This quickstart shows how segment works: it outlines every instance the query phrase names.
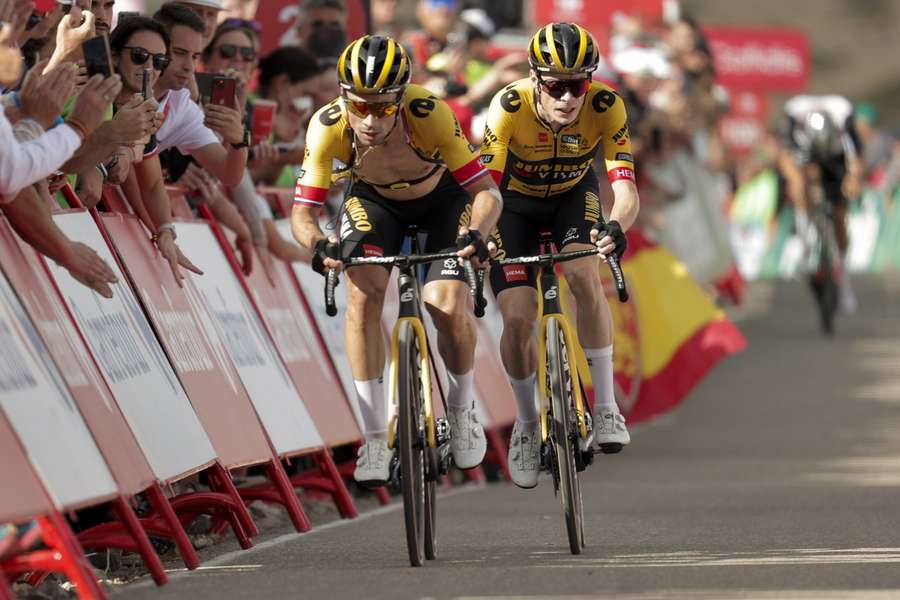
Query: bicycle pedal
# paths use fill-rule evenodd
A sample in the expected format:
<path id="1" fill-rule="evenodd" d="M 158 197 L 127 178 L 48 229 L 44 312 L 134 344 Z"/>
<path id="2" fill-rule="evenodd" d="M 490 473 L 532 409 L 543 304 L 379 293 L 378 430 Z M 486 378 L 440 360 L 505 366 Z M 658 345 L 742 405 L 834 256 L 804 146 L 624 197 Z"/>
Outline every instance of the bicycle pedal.
<path id="1" fill-rule="evenodd" d="M 623 444 L 619 443 L 608 443 L 604 444 L 600 444 L 600 449 L 602 453 L 607 454 L 616 454 L 620 452 L 624 448 Z"/>
<path id="2" fill-rule="evenodd" d="M 589 432 L 586 438 L 578 437 L 578 447 L 581 452 L 590 453 L 594 445 L 594 437 L 592 432 Z"/>

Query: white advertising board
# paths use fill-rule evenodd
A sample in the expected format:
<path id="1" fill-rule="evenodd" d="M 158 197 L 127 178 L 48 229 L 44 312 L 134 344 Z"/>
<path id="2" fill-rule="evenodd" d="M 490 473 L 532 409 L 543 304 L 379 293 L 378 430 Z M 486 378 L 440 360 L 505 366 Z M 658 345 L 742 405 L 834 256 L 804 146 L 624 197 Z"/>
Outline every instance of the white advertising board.
<path id="1" fill-rule="evenodd" d="M 206 307 L 213 318 L 209 321 L 216 329 L 206 334 L 217 336 L 223 343 L 278 454 L 289 454 L 322 446 L 322 440 L 301 398 L 238 279 L 208 225 L 204 223 L 177 223 L 178 243 L 183 252 L 204 272 L 204 276 L 191 276 L 191 282 L 199 294 L 192 302 Z M 188 285 L 188 295 L 193 293 Z"/>
<path id="2" fill-rule="evenodd" d="M 5 277 L 0 273 L 0 404 L 56 506 L 61 509 L 76 507 L 97 499 L 106 499 L 117 493 L 117 487 L 97 446 L 47 349 Z"/>
<path id="3" fill-rule="evenodd" d="M 83 212 L 54 215 L 54 220 L 69 238 L 90 246 L 111 266 L 119 281 L 113 288 L 114 298 L 106 299 L 75 280 L 68 272 L 51 261 L 46 262 L 94 357 L 155 474 L 161 480 L 168 481 L 215 460 L 215 452 L 184 391 L 136 298 L 90 215 Z"/>

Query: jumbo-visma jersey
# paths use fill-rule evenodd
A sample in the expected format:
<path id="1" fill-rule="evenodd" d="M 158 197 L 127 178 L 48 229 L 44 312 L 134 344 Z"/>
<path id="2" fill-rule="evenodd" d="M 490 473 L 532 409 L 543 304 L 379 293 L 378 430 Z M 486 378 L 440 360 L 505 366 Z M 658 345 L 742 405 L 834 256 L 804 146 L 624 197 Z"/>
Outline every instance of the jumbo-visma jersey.
<path id="1" fill-rule="evenodd" d="M 530 79 L 522 79 L 501 90 L 493 99 L 489 110 L 482 150 L 482 162 L 490 171 L 502 192 L 516 192 L 530 196 L 547 197 L 565 192 L 577 184 L 589 170 L 601 144 L 609 180 L 634 179 L 634 167 L 626 111 L 623 100 L 612 88 L 597 82 L 591 84 L 577 119 L 556 133 L 538 117 L 535 104 L 536 100 Z"/>
<path id="2" fill-rule="evenodd" d="M 477 148 L 470 145 L 450 107 L 421 86 L 408 85 L 405 91 L 397 127 L 402 128 L 409 144 L 423 160 L 445 164 L 460 185 L 464 186 L 488 172 L 479 160 Z M 353 142 L 345 105 L 339 98 L 313 114 L 307 133 L 305 154 L 300 175 L 296 186 L 294 203 L 308 206 L 322 206 L 332 182 L 333 158 L 347 165 L 352 164 Z"/>

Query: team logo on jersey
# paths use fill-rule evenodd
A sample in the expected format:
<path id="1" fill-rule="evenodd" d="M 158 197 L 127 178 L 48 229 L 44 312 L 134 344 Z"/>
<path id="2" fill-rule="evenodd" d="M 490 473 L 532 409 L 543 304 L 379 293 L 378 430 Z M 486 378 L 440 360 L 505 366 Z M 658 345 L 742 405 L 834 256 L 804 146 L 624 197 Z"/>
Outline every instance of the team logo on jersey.
<path id="1" fill-rule="evenodd" d="M 549 136 L 547 132 L 541 131 L 542 132 L 538 132 L 538 142 L 541 143 L 545 143 L 549 142 Z"/>
<path id="2" fill-rule="evenodd" d="M 521 106 L 521 99 L 517 90 L 513 89 L 503 92 L 500 101 L 501 107 L 506 111 L 510 113 L 517 112 Z"/>
<path id="3" fill-rule="evenodd" d="M 319 116 L 319 122 L 325 126 L 333 126 L 340 120 L 342 112 L 341 104 L 335 103 L 322 111 Z"/>
<path id="4" fill-rule="evenodd" d="M 579 233 L 577 227 L 572 227 L 568 229 L 562 241 L 562 245 L 572 241 L 578 238 Z"/>
<path id="5" fill-rule="evenodd" d="M 579 151 L 581 143 L 581 134 L 576 134 L 574 135 L 568 134 L 560 136 L 560 147 L 562 151 L 575 154 Z"/>
<path id="6" fill-rule="evenodd" d="M 612 136 L 612 139 L 616 144 L 621 146 L 627 143 L 630 135 L 629 130 L 627 123 Z"/>
<path id="7" fill-rule="evenodd" d="M 616 160 L 619 161 L 623 161 L 634 162 L 633 155 L 629 153 L 617 153 L 616 156 Z"/>
<path id="8" fill-rule="evenodd" d="M 492 162 L 494 158 L 494 155 L 490 154 L 483 154 L 480 156 L 480 160 L 483 165 L 486 165 Z"/>
<path id="9" fill-rule="evenodd" d="M 600 200 L 597 194 L 593 192 L 587 192 L 585 195 L 585 206 L 584 221 L 597 222 L 601 220 L 601 207 Z"/>
<path id="10" fill-rule="evenodd" d="M 365 208 L 357 197 L 352 197 L 346 201 L 344 208 L 344 212 L 349 216 L 354 228 L 358 231 L 365 232 L 371 231 L 372 225 L 368 219 L 368 214 Z"/>
<path id="11" fill-rule="evenodd" d="M 427 117 L 436 106 L 434 100 L 437 99 L 433 96 L 426 98 L 417 98 L 411 101 L 409 105 L 410 112 L 415 116 L 421 118 Z"/>
<path id="12" fill-rule="evenodd" d="M 362 244 L 363 252 L 365 257 L 384 257 L 384 249 L 380 246 L 369 244 Z"/>

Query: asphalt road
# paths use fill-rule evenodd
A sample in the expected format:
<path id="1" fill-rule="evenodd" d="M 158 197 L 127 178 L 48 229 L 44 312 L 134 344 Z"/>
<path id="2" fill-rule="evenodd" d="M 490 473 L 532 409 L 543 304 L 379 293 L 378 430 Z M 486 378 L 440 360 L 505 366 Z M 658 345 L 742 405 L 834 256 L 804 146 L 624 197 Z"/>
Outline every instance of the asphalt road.
<path id="1" fill-rule="evenodd" d="M 173 573 L 172 583 L 158 590 L 146 582 L 119 587 L 114 596 L 140 599 L 323 598 L 555 598 L 610 597 L 630 599 L 679 598 L 900 598 L 900 277 L 857 281 L 863 313 L 839 321 L 839 333 L 833 340 L 820 337 L 807 290 L 799 284 L 754 286 L 748 309 L 736 316 L 749 341 L 749 350 L 724 362 L 690 397 L 679 410 L 637 431 L 631 446 L 622 454 L 599 459 L 584 477 L 587 549 L 579 558 L 568 553 L 560 506 L 546 477 L 538 488 L 527 492 L 510 485 L 456 488 L 439 500 L 440 560 L 418 570 L 408 567 L 399 504 L 369 512 L 357 520 L 332 522 L 304 535 L 289 534 L 287 527 L 266 534 L 252 551 L 220 553 L 196 573 Z"/>

